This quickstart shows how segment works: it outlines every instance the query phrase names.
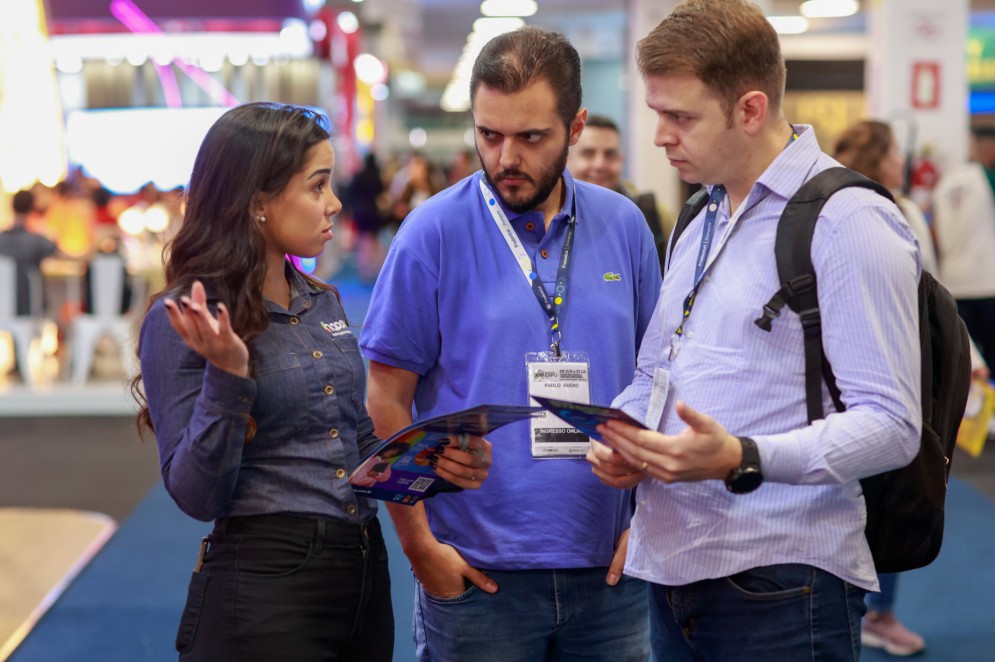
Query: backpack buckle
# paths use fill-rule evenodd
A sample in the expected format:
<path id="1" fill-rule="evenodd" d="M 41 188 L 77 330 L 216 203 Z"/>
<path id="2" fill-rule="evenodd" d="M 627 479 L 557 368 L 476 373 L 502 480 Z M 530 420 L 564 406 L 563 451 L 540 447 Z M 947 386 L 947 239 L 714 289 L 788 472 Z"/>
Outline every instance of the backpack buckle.
<path id="1" fill-rule="evenodd" d="M 765 331 L 770 332 L 772 328 L 772 321 L 776 318 L 780 316 L 780 310 L 773 307 L 768 303 L 763 306 L 762 316 L 754 320 L 754 323 L 760 328 Z"/>
<path id="2" fill-rule="evenodd" d="M 784 284 L 784 289 L 789 299 L 793 298 L 797 295 L 805 292 L 813 288 L 815 284 L 815 278 L 810 274 L 804 274 L 788 280 Z"/>
<path id="3" fill-rule="evenodd" d="M 804 332 L 809 335 L 817 335 L 821 333 L 821 311 L 817 306 L 800 312 L 799 316 Z"/>

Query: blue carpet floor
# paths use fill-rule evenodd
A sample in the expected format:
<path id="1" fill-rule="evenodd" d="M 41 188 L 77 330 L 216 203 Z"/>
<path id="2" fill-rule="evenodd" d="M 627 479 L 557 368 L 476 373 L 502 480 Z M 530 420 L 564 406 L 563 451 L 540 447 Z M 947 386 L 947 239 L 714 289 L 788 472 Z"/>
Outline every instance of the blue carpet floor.
<path id="1" fill-rule="evenodd" d="M 36 627 L 10 659 L 14 662 L 124 662 L 176 660 L 172 645 L 199 539 L 209 528 L 182 515 L 161 487 L 157 486 Z M 995 660 L 995 503 L 958 480 L 951 480 L 946 537 L 941 556 L 930 567 L 904 574 L 900 588 L 898 614 L 910 627 L 924 634 L 929 648 L 921 659 L 939 662 L 978 662 Z M 390 553 L 396 626 L 396 661 L 407 662 L 414 659 L 410 633 L 412 583 L 407 565 L 386 514 L 381 514 Z M 864 660 L 894 659 L 877 651 L 865 651 Z"/>
<path id="2" fill-rule="evenodd" d="M 81 574 L 9 659 L 13 662 L 125 662 L 176 660 L 173 642 L 200 540 L 210 529 L 210 525 L 193 520 L 181 513 L 160 484 L 154 489 L 97 557 Z M 380 516 L 389 550 L 396 624 L 396 661 L 415 660 L 410 634 L 413 585 L 409 569 L 387 515 L 383 511 Z"/>

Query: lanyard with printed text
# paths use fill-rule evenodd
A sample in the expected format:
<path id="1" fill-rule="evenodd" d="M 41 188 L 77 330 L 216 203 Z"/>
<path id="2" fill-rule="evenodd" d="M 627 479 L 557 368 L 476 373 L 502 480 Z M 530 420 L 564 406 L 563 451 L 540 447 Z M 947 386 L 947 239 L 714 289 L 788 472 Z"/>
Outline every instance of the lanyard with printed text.
<path id="1" fill-rule="evenodd" d="M 560 342 L 562 336 L 558 318 L 566 297 L 569 269 L 571 262 L 576 216 L 576 190 L 573 197 L 571 215 L 567 223 L 567 228 L 557 272 L 555 287 L 555 296 L 551 299 L 538 275 L 531 259 L 526 252 L 519 238 L 493 193 L 481 178 L 479 182 L 481 191 L 489 211 L 537 299 L 550 320 L 551 326 L 551 349 L 556 357 L 561 357 Z"/>
<path id="2" fill-rule="evenodd" d="M 675 333 L 679 336 L 683 335 L 684 325 L 689 317 L 694 304 L 696 294 L 704 273 L 714 233 L 718 209 L 725 197 L 725 188 L 721 185 L 717 185 L 712 189 L 706 209 L 706 213 L 695 271 L 695 276 L 692 289 L 684 302 L 682 320 Z"/>
<path id="3" fill-rule="evenodd" d="M 712 190 L 708 201 L 702 234 L 701 242 L 695 268 L 695 277 L 692 289 L 684 301 L 683 312 L 680 324 L 675 332 L 678 337 L 683 335 L 684 327 L 689 317 L 695 301 L 696 295 L 706 268 L 708 256 L 713 237 L 718 209 L 725 197 L 726 191 L 723 185 L 716 185 Z M 792 131 L 786 144 L 785 149 L 800 137 L 792 125 Z"/>

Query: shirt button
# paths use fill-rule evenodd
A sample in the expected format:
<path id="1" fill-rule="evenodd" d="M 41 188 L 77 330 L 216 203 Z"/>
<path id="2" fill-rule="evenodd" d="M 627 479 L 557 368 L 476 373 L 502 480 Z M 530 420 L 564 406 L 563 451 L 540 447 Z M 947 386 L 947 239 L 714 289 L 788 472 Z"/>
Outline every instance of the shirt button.
<path id="1" fill-rule="evenodd" d="M 316 350 L 316 351 L 313 352 L 312 356 L 317 359 L 322 357 L 323 355 L 321 351 Z"/>
<path id="2" fill-rule="evenodd" d="M 332 428 L 329 432 L 329 437 L 333 439 L 337 439 L 339 436 L 339 430 L 336 428 Z"/>
<path id="3" fill-rule="evenodd" d="M 550 256 L 548 250 L 544 249 L 540 252 L 542 259 L 546 259 Z"/>
<path id="4" fill-rule="evenodd" d="M 345 477 L 346 473 L 344 469 L 340 468 L 336 470 L 336 476 L 341 479 Z"/>
<path id="5" fill-rule="evenodd" d="M 333 386 L 332 385 L 328 385 L 324 388 L 324 393 L 325 391 L 326 395 L 330 395 L 334 394 L 335 391 Z"/>
<path id="6" fill-rule="evenodd" d="M 350 504 L 346 509 L 349 515 L 355 515 L 357 511 L 357 509 L 355 505 Z"/>
<path id="7" fill-rule="evenodd" d="M 291 317 L 290 320 L 290 324 L 293 325 L 297 325 L 299 322 L 300 321 L 298 317 Z"/>
<path id="8" fill-rule="evenodd" d="M 529 231 L 533 231 L 536 225 L 532 222 L 527 222 L 525 225 L 526 230 Z"/>

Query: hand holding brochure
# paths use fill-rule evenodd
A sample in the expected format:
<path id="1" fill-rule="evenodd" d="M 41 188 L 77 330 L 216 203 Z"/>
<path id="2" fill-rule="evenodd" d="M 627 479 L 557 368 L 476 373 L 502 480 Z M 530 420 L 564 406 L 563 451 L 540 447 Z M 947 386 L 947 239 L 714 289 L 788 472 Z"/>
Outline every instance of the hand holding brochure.
<path id="1" fill-rule="evenodd" d="M 437 446 L 444 440 L 450 439 L 462 443 L 470 436 L 482 436 L 509 423 L 528 418 L 542 410 L 538 406 L 490 405 L 485 404 L 412 424 L 381 443 L 350 475 L 350 481 L 356 494 L 382 500 L 409 505 L 440 492 L 460 489 L 438 476 L 429 464 Z"/>
<path id="2" fill-rule="evenodd" d="M 641 429 L 645 429 L 644 425 L 621 410 L 603 406 L 576 403 L 533 395 L 533 399 L 556 416 L 582 432 L 589 437 L 605 443 L 601 436 L 597 431 L 597 426 L 611 420 L 618 420 L 629 424 Z"/>

